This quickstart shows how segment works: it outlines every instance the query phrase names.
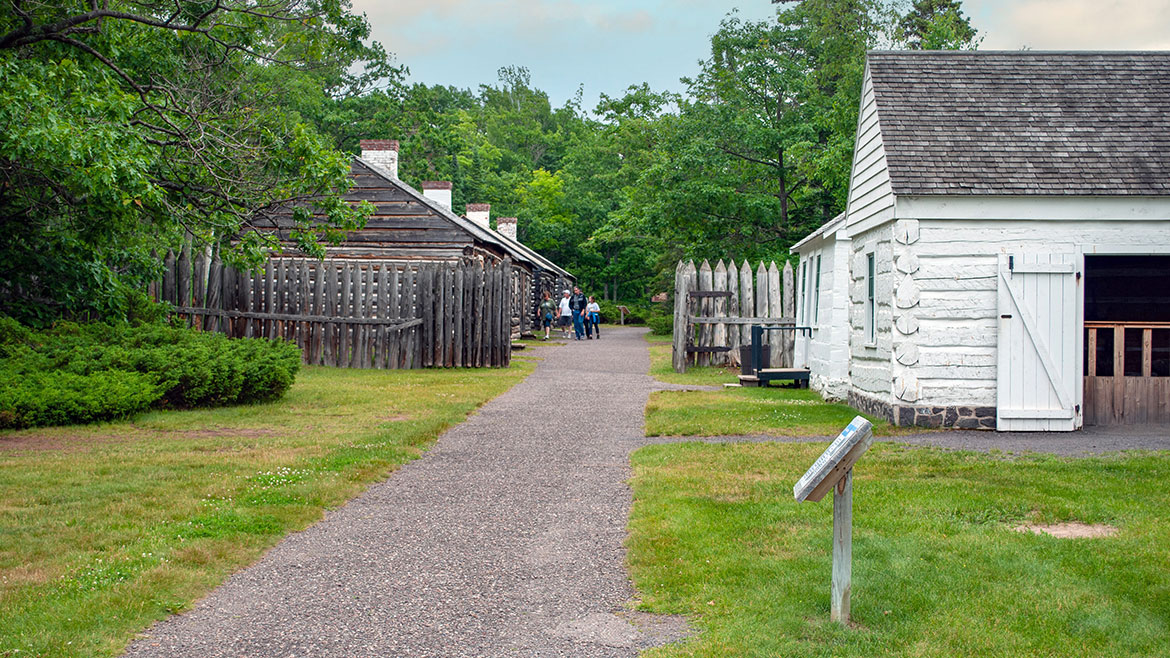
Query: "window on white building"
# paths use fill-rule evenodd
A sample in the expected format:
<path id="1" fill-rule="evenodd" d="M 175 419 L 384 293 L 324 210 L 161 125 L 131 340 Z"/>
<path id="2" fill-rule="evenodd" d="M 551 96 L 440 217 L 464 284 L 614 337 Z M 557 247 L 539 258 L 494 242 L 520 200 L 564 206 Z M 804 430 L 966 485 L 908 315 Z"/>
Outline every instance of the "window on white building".
<path id="1" fill-rule="evenodd" d="M 876 343 L 876 315 L 875 292 L 875 256 L 872 252 L 866 255 L 867 268 L 866 273 L 865 330 L 868 344 L 872 344 Z"/>
<path id="2" fill-rule="evenodd" d="M 819 300 L 821 285 L 821 255 L 817 254 L 816 261 L 813 298 L 813 325 L 819 324 Z"/>
<path id="3" fill-rule="evenodd" d="M 806 309 L 807 299 L 807 278 L 808 260 L 801 261 L 800 274 L 800 282 L 799 305 L 798 310 L 800 317 L 797 318 L 798 323 L 805 324 L 807 321 L 807 313 Z"/>

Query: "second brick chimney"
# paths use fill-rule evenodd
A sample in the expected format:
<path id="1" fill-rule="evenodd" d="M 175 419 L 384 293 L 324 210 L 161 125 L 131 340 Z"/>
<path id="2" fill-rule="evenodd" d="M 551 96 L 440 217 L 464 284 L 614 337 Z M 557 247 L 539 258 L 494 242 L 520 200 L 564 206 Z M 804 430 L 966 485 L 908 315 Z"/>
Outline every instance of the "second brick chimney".
<path id="1" fill-rule="evenodd" d="M 514 241 L 518 241 L 517 236 L 517 217 L 502 217 L 497 220 L 497 232 L 506 237 Z"/>
<path id="2" fill-rule="evenodd" d="M 423 181 L 421 185 L 424 196 L 448 209 L 451 209 L 453 184 L 449 181 Z"/>
<path id="3" fill-rule="evenodd" d="M 490 204 L 482 203 L 466 204 L 466 218 L 484 229 L 490 229 Z"/>
<path id="4" fill-rule="evenodd" d="M 395 140 L 371 140 L 360 140 L 362 159 L 390 173 L 393 178 L 398 178 L 398 160 L 399 142 Z"/>

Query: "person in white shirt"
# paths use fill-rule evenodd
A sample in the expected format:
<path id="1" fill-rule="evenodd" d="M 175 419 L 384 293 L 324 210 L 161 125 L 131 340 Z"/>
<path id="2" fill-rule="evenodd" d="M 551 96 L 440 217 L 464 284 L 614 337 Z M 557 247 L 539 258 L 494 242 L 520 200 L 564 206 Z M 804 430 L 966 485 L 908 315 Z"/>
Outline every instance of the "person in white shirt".
<path id="1" fill-rule="evenodd" d="M 559 326 L 561 330 L 563 339 L 568 337 L 568 329 L 572 321 L 572 311 L 570 305 L 570 290 L 564 290 L 562 298 L 559 304 Z"/>
<path id="2" fill-rule="evenodd" d="M 586 307 L 586 317 L 585 328 L 587 338 L 591 339 L 595 337 L 600 338 L 599 328 L 600 320 L 600 307 L 593 296 L 589 296 L 588 300 L 589 302 Z"/>

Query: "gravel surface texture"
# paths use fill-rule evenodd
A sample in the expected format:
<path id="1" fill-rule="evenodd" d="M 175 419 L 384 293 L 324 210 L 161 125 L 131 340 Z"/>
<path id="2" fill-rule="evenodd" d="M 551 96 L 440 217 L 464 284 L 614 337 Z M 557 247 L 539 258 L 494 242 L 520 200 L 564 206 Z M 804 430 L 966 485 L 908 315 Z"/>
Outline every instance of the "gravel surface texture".
<path id="1" fill-rule="evenodd" d="M 667 387 L 648 377 L 649 353 L 640 329 L 614 329 L 601 339 L 535 349 L 542 359 L 533 375 L 439 438 L 433 449 L 305 531 L 289 536 L 254 565 L 238 573 L 191 610 L 158 623 L 130 646 L 126 656 L 216 657 L 319 656 L 578 656 L 585 657 L 634 656 L 641 649 L 680 639 L 689 632 L 683 619 L 630 612 L 628 604 L 633 594 L 624 566 L 630 451 L 643 443 L 643 412 L 650 390 Z"/>

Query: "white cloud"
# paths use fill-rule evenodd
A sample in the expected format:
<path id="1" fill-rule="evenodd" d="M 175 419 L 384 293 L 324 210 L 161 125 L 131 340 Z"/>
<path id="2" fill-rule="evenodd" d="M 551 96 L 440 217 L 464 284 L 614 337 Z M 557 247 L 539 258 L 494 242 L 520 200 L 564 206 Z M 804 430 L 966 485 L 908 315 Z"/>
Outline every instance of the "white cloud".
<path id="1" fill-rule="evenodd" d="M 1170 50 L 1170 4 L 1165 0 L 1018 0 L 1007 2 L 992 0 L 973 0 L 964 4 L 970 9 L 974 25 L 986 33 L 983 49 L 1017 49 L 1025 46 L 1036 50 Z"/>

